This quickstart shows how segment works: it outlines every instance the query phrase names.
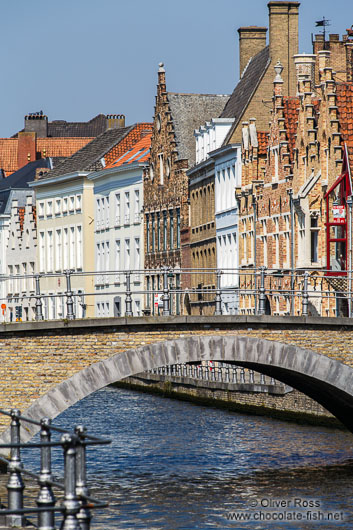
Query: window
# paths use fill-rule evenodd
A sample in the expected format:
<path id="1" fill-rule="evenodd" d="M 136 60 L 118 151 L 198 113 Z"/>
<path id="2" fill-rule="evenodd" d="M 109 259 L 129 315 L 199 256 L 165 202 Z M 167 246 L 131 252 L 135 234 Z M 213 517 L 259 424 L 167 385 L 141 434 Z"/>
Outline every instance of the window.
<path id="1" fill-rule="evenodd" d="M 163 155 L 162 153 L 158 155 L 159 163 L 160 183 L 160 185 L 164 185 L 164 168 Z"/>
<path id="2" fill-rule="evenodd" d="M 152 162 L 149 167 L 150 178 L 153 183 L 154 177 L 154 165 Z"/>
<path id="3" fill-rule="evenodd" d="M 96 229 L 99 230 L 100 230 L 101 226 L 101 202 L 99 198 L 97 198 L 96 201 Z"/>
<path id="4" fill-rule="evenodd" d="M 274 232 L 275 232 L 273 236 L 274 237 L 275 251 L 274 267 L 279 267 L 279 217 L 275 217 L 273 218 L 274 226 Z"/>
<path id="5" fill-rule="evenodd" d="M 69 211 L 72 212 L 74 211 L 75 205 L 75 198 L 74 196 L 70 196 L 69 199 Z"/>
<path id="6" fill-rule="evenodd" d="M 27 290 L 27 265 L 28 264 L 24 263 L 22 265 L 22 276 L 23 274 L 22 283 L 22 289 L 21 287 L 22 292 L 26 292 Z"/>
<path id="7" fill-rule="evenodd" d="M 121 261 L 120 244 L 120 240 L 116 240 L 115 243 L 115 270 L 117 273 L 115 277 L 115 281 L 118 282 L 120 281 L 120 277 L 119 272 L 121 268 Z"/>
<path id="8" fill-rule="evenodd" d="M 76 228 L 76 265 L 77 269 L 82 269 L 82 260 L 83 262 L 82 255 L 83 251 L 82 242 L 82 227 L 83 226 L 79 225 Z"/>
<path id="9" fill-rule="evenodd" d="M 109 271 L 110 269 L 110 246 L 109 241 L 106 241 L 105 244 L 105 271 Z M 105 282 L 108 283 L 109 279 L 109 277 L 107 274 Z"/>
<path id="10" fill-rule="evenodd" d="M 170 221 L 170 249 L 173 249 L 174 247 L 174 211 L 172 210 L 171 209 L 169 213 Z"/>
<path id="11" fill-rule="evenodd" d="M 45 233 L 43 232 L 39 232 L 39 256 L 40 268 L 40 272 L 45 272 Z"/>
<path id="12" fill-rule="evenodd" d="M 47 217 L 52 217 L 53 213 L 53 202 L 52 200 L 48 200 L 46 206 L 46 211 Z"/>
<path id="13" fill-rule="evenodd" d="M 311 217 L 310 222 L 311 244 L 311 263 L 317 263 L 318 261 L 318 233 L 319 235 L 318 218 L 316 217 Z"/>
<path id="14" fill-rule="evenodd" d="M 53 243 L 53 232 L 52 230 L 48 230 L 47 235 L 47 271 L 52 273 L 54 266 Z"/>
<path id="15" fill-rule="evenodd" d="M 10 276 L 9 281 L 9 285 L 8 290 L 9 288 L 9 293 L 13 293 L 13 278 L 10 277 L 13 275 L 13 267 L 14 266 L 10 265 L 8 267 L 8 275 Z"/>
<path id="16" fill-rule="evenodd" d="M 75 268 L 76 263 L 75 262 L 75 228 L 76 227 L 72 226 L 70 228 L 70 251 L 69 262 L 69 266 L 71 269 Z"/>
<path id="17" fill-rule="evenodd" d="M 171 162 L 170 158 L 167 159 L 166 168 L 166 176 L 169 177 L 170 177 L 171 167 Z"/>
<path id="18" fill-rule="evenodd" d="M 161 244 L 160 246 L 161 241 L 160 218 L 160 212 L 157 212 L 157 250 L 160 251 L 160 250 Z"/>
<path id="19" fill-rule="evenodd" d="M 129 192 L 125 192 L 125 223 L 126 225 L 130 224 L 130 194 Z"/>
<path id="20" fill-rule="evenodd" d="M 62 209 L 63 215 L 64 213 L 66 214 L 68 210 L 68 197 L 64 197 L 63 200 Z"/>
<path id="21" fill-rule="evenodd" d="M 140 270 L 141 265 L 140 258 L 140 240 L 139 238 L 135 238 L 135 257 L 134 261 L 135 261 L 134 265 L 134 269 L 139 270 Z"/>
<path id="22" fill-rule="evenodd" d="M 76 211 L 79 212 L 81 211 L 82 207 L 82 196 L 81 194 L 77 194 L 76 197 Z"/>
<path id="23" fill-rule="evenodd" d="M 60 198 L 55 200 L 55 215 L 59 215 L 61 214 L 61 210 L 62 202 Z"/>
<path id="24" fill-rule="evenodd" d="M 139 190 L 135 190 L 134 192 L 135 202 L 135 223 L 141 222 L 140 221 L 140 195 Z"/>
<path id="25" fill-rule="evenodd" d="M 109 228 L 110 224 L 110 204 L 109 197 L 108 195 L 105 199 L 105 227 L 108 228 Z"/>
<path id="26" fill-rule="evenodd" d="M 69 267 L 69 258 L 68 260 L 69 254 L 69 239 L 68 228 L 64 228 L 63 231 L 63 267 L 64 269 L 68 269 Z"/>
<path id="27" fill-rule="evenodd" d="M 146 214 L 146 248 L 147 254 L 150 250 L 150 231 L 149 218 L 149 214 Z"/>
<path id="28" fill-rule="evenodd" d="M 121 210 L 120 193 L 116 193 L 118 194 L 115 194 L 115 224 L 116 226 L 120 226 L 121 222 Z"/>
<path id="29" fill-rule="evenodd" d="M 155 215 L 153 212 L 151 215 L 151 222 L 152 242 L 152 252 L 156 251 L 155 250 Z"/>
<path id="30" fill-rule="evenodd" d="M 38 203 L 38 216 L 40 217 L 44 217 L 44 201 L 42 201 Z"/>
<path id="31" fill-rule="evenodd" d="M 96 246 L 96 268 L 97 272 L 100 272 L 102 270 L 101 257 L 101 247 L 100 243 L 97 243 Z"/>
<path id="32" fill-rule="evenodd" d="M 165 211 L 163 211 L 163 250 L 166 251 L 167 249 L 167 212 Z"/>
<path id="33" fill-rule="evenodd" d="M 30 290 L 33 291 L 35 290 L 35 280 L 34 276 L 35 272 L 35 266 L 34 262 L 30 262 L 29 265 L 29 272 L 32 277 L 30 279 Z"/>
<path id="34" fill-rule="evenodd" d="M 125 239 L 125 270 L 129 270 L 130 268 L 130 239 Z"/>
<path id="35" fill-rule="evenodd" d="M 55 269 L 58 271 L 62 269 L 62 230 L 60 229 L 56 229 L 55 236 Z"/>
<path id="36" fill-rule="evenodd" d="M 177 208 L 177 236 L 176 247 L 179 248 L 180 248 L 180 226 L 181 222 L 180 217 L 180 208 Z"/>

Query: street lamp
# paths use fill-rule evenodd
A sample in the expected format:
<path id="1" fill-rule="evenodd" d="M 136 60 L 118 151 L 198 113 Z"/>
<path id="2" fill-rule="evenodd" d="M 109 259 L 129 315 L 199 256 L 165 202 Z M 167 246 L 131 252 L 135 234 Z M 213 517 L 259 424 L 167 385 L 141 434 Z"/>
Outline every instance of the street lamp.
<path id="1" fill-rule="evenodd" d="M 348 224 L 349 238 L 349 265 L 348 289 L 349 293 L 348 302 L 348 315 L 350 319 L 352 316 L 352 212 L 353 198 L 351 194 L 346 200 L 349 210 Z"/>

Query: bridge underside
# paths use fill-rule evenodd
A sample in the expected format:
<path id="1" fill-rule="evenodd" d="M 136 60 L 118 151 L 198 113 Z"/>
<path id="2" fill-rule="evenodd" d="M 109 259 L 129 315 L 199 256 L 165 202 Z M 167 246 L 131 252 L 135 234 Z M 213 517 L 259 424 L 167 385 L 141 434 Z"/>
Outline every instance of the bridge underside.
<path id="1" fill-rule="evenodd" d="M 78 372 L 73 376 L 59 384 L 34 402 L 23 414 L 38 419 L 46 416 L 54 418 L 69 407 L 95 391 L 108 385 L 147 370 L 173 364 L 209 360 L 228 362 L 255 370 L 285 383 L 302 392 L 318 402 L 339 419 L 349 430 L 353 433 L 353 369 L 347 365 L 318 353 L 292 345 L 256 338 L 238 335 L 214 336 L 204 336 L 200 335 L 159 342 L 128 350 L 96 363 Z M 37 432 L 34 425 L 32 430 L 24 433 L 24 440 L 28 440 Z M 9 441 L 9 429 L 0 438 L 2 442 Z"/>

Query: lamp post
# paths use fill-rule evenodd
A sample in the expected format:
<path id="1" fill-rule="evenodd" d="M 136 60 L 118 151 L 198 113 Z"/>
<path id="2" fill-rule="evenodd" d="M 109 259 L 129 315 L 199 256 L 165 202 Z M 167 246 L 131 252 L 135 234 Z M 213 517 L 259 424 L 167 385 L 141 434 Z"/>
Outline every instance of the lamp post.
<path id="1" fill-rule="evenodd" d="M 257 312 L 257 278 L 256 274 L 257 256 L 256 241 L 257 233 L 256 229 L 257 217 L 257 206 L 256 197 L 253 193 L 252 208 L 253 206 L 253 214 L 254 236 L 254 246 L 253 250 L 254 262 L 254 313 L 256 316 Z"/>

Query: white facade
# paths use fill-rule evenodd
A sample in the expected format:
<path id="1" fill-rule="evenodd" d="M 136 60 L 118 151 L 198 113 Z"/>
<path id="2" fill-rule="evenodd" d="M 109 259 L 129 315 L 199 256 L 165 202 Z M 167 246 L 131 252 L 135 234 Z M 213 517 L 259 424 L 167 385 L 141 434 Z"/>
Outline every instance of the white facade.
<path id="1" fill-rule="evenodd" d="M 36 230 L 36 224 L 33 201 L 34 201 L 34 192 L 30 190 L 25 191 L 14 190 L 10 195 L 8 203 L 10 214 L 7 231 L 8 235 L 5 245 L 6 255 L 6 273 L 9 277 L 6 283 L 5 294 L 7 299 L 0 302 L 6 304 L 4 319 L 10 321 L 20 320 L 25 321 L 35 320 L 35 282 L 34 275 L 37 271 L 36 262 L 37 243 Z M 4 238 L 4 233 L 2 233 L 0 238 Z M 22 196 L 26 192 L 26 199 Z"/>
<path id="2" fill-rule="evenodd" d="M 238 241 L 238 207 L 235 195 L 235 188 L 241 185 L 241 145 L 228 145 L 210 154 L 215 161 L 215 209 L 217 252 L 217 268 L 222 270 L 221 281 L 221 288 L 226 290 L 222 294 L 222 310 L 223 314 L 237 314 L 238 310 L 238 297 L 235 290 L 238 286 L 238 276 L 235 270 L 239 267 Z"/>
<path id="3" fill-rule="evenodd" d="M 40 285 L 43 298 L 43 313 L 45 319 L 60 319 L 65 318 L 67 313 L 66 302 L 66 279 L 64 275 L 64 270 L 70 270 L 77 273 L 87 272 L 85 275 L 73 275 L 71 282 L 72 291 L 74 295 L 74 312 L 76 319 L 94 315 L 94 302 L 93 297 L 84 295 L 88 293 L 93 293 L 94 277 L 91 273 L 94 269 L 93 239 L 94 235 L 93 222 L 94 218 L 93 199 L 93 183 L 87 179 L 87 172 L 79 172 L 57 177 L 42 179 L 29 184 L 36 188 L 37 226 L 37 234 L 38 240 L 37 255 L 38 271 L 41 275 Z"/>
<path id="4" fill-rule="evenodd" d="M 142 218 L 143 195 L 143 188 L 142 179 L 144 164 L 133 163 L 126 166 L 120 166 L 103 170 L 89 176 L 94 185 L 95 220 L 94 227 L 95 269 L 97 273 L 95 280 L 95 316 L 100 317 L 125 316 L 126 271 L 136 271 L 144 268 L 143 217 Z M 137 291 L 143 290 L 144 280 L 143 275 L 136 272 L 131 274 L 132 309 L 134 317 L 142 315 L 144 299 L 143 293 Z"/>
<path id="5" fill-rule="evenodd" d="M 205 125 L 194 131 L 194 135 L 196 140 L 196 165 L 210 157 L 209 153 L 219 148 L 222 144 L 233 123 L 234 119 L 230 118 L 213 118 L 210 122 L 206 122 Z"/>

